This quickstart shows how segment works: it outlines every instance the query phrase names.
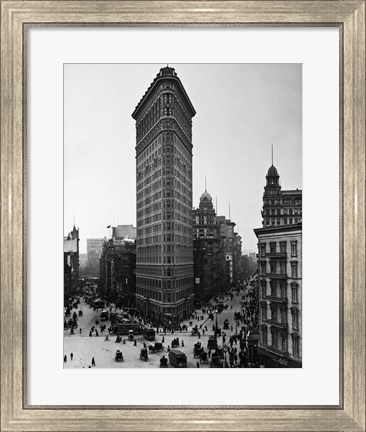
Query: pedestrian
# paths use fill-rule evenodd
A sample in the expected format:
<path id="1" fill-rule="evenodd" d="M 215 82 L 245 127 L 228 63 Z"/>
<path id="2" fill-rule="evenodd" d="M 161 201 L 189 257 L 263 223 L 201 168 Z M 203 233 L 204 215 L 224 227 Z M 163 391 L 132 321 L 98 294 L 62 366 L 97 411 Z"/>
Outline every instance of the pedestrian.
<path id="1" fill-rule="evenodd" d="M 200 364 L 197 360 L 196 367 L 199 368 L 200 366 Z"/>
<path id="2" fill-rule="evenodd" d="M 67 362 L 67 356 L 65 353 L 64 358 L 64 362 Z"/>
<path id="3" fill-rule="evenodd" d="M 82 333 L 82 329 L 80 327 L 79 331 L 80 335 Z"/>
<path id="4" fill-rule="evenodd" d="M 170 346 L 168 344 L 167 351 L 170 352 Z"/>
<path id="5" fill-rule="evenodd" d="M 70 354 L 71 362 L 73 359 L 73 353 Z"/>
<path id="6" fill-rule="evenodd" d="M 162 339 L 162 343 L 164 343 L 164 339 L 165 340 L 163 335 Z"/>
<path id="7" fill-rule="evenodd" d="M 92 362 L 91 360 L 92 366 L 96 366 L 94 357 L 92 357 Z"/>
<path id="8" fill-rule="evenodd" d="M 137 340 L 135 338 L 134 342 L 134 346 L 137 346 Z"/>
<path id="9" fill-rule="evenodd" d="M 99 334 L 96 328 L 95 330 L 96 336 L 99 336 Z"/>
<path id="10" fill-rule="evenodd" d="M 92 335 L 92 331 L 90 329 L 89 336 L 90 338 Z"/>
<path id="11" fill-rule="evenodd" d="M 181 346 L 184 347 L 184 341 L 182 339 L 181 344 Z"/>
<path id="12" fill-rule="evenodd" d="M 202 332 L 204 336 L 205 333 L 205 330 L 203 328 Z"/>
<path id="13" fill-rule="evenodd" d="M 198 337 L 200 340 L 200 335 L 201 337 L 199 330 L 198 332 Z"/>

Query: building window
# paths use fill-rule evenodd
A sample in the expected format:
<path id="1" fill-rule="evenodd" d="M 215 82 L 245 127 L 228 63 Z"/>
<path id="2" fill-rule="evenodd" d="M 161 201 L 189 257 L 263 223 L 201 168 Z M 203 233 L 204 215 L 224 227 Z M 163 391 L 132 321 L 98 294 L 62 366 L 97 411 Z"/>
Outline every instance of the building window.
<path id="1" fill-rule="evenodd" d="M 281 306 L 281 322 L 282 324 L 286 324 L 287 322 L 287 308 L 285 306 Z"/>
<path id="2" fill-rule="evenodd" d="M 286 226 L 287 222 L 287 218 L 284 218 L 284 223 Z"/>
<path id="3" fill-rule="evenodd" d="M 276 242 L 272 242 L 268 245 L 270 245 L 270 253 L 275 253 L 276 251 Z"/>
<path id="4" fill-rule="evenodd" d="M 260 245 L 261 253 L 261 257 L 265 257 L 266 255 L 266 245 L 265 243 L 261 243 Z"/>
<path id="5" fill-rule="evenodd" d="M 262 294 L 262 296 L 263 298 L 267 296 L 267 282 L 265 280 L 261 280 Z"/>
<path id="6" fill-rule="evenodd" d="M 276 322 L 277 318 L 277 306 L 275 304 L 271 304 L 271 320 L 275 322 Z"/>
<path id="7" fill-rule="evenodd" d="M 284 262 L 280 262 L 280 273 L 283 275 L 287 274 L 286 273 L 286 263 Z"/>
<path id="8" fill-rule="evenodd" d="M 287 295 L 286 283 L 282 282 L 280 284 L 281 297 L 286 299 Z"/>
<path id="9" fill-rule="evenodd" d="M 274 349 L 278 349 L 278 329 L 274 327 L 271 327 L 272 342 L 271 345 Z"/>
<path id="10" fill-rule="evenodd" d="M 292 243 L 291 241 L 291 256 L 293 257 L 297 257 L 297 241 L 293 241 Z"/>
<path id="11" fill-rule="evenodd" d="M 292 328 L 296 330 L 300 329 L 299 328 L 299 310 L 297 308 L 293 308 L 291 309 L 292 317 Z"/>
<path id="12" fill-rule="evenodd" d="M 292 297 L 292 303 L 298 303 L 298 284 L 294 283 L 292 285 L 291 283 Z"/>
<path id="13" fill-rule="evenodd" d="M 262 321 L 266 321 L 267 319 L 267 306 L 266 302 L 264 302 L 261 304 L 262 314 Z"/>
<path id="14" fill-rule="evenodd" d="M 276 297 L 276 293 L 277 283 L 276 281 L 271 281 L 270 283 L 271 291 L 271 295 L 272 297 Z"/>
<path id="15" fill-rule="evenodd" d="M 286 253 L 286 242 L 280 242 L 280 252 L 282 253 Z"/>
<path id="16" fill-rule="evenodd" d="M 268 331 L 267 326 L 263 326 L 262 329 L 262 345 L 263 345 L 267 346 L 268 344 Z"/>
<path id="17" fill-rule="evenodd" d="M 287 352 L 287 344 L 288 346 L 287 341 L 287 333 L 283 332 L 282 334 L 281 332 L 281 349 L 283 352 Z"/>
<path id="18" fill-rule="evenodd" d="M 275 274 L 276 272 L 276 264 L 275 262 L 271 262 L 270 265 L 270 272 L 271 274 Z"/>
<path id="19" fill-rule="evenodd" d="M 266 273 L 266 264 L 265 262 L 261 262 L 261 275 L 265 275 Z"/>
<path id="20" fill-rule="evenodd" d="M 294 278 L 298 278 L 298 263 L 296 262 L 291 262 L 291 277 Z"/>
<path id="21" fill-rule="evenodd" d="M 294 335 L 292 335 L 292 353 L 294 357 L 299 357 L 299 340 L 298 336 Z"/>

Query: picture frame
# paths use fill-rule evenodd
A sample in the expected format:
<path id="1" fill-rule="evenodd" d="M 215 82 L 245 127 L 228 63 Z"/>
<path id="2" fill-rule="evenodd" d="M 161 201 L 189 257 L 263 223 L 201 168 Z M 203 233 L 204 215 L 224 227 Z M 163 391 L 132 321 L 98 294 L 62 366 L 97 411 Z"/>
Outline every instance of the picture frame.
<path id="1" fill-rule="evenodd" d="M 84 1 L 1 1 L 1 41 L 1 300 L 1 431 L 73 431 L 140 431 L 145 430 L 186 431 L 232 431 L 249 430 L 298 431 L 302 430 L 323 431 L 365 431 L 365 162 L 365 1 L 346 0 L 292 1 L 152 1 L 148 0 Z M 27 402 L 26 356 L 27 288 L 26 266 L 27 252 L 26 166 L 25 151 L 27 143 L 25 49 L 27 29 L 33 26 L 68 26 L 82 27 L 115 25 L 216 26 L 334 26 L 340 29 L 340 193 L 340 288 L 340 402 L 338 406 L 236 406 L 232 407 L 182 406 L 145 407 L 79 406 L 30 406 Z"/>

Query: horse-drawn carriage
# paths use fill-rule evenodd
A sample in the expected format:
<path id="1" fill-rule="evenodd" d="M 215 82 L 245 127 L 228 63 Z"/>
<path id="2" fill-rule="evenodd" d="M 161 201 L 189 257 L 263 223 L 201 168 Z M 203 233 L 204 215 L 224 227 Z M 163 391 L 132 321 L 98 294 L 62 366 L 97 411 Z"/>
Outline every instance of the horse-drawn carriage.
<path id="1" fill-rule="evenodd" d="M 194 358 L 199 357 L 200 357 L 201 352 L 203 348 L 202 347 L 200 342 L 197 342 L 194 346 L 193 352 L 194 354 Z"/>
<path id="2" fill-rule="evenodd" d="M 160 360 L 160 368 L 168 368 L 168 360 L 164 355 Z"/>
<path id="3" fill-rule="evenodd" d="M 207 349 L 212 350 L 216 349 L 217 347 L 217 341 L 215 337 L 214 336 L 210 336 L 207 344 Z"/>
<path id="4" fill-rule="evenodd" d="M 119 350 L 117 350 L 115 356 L 115 361 L 118 362 L 122 362 L 124 361 L 122 352 Z"/>
<path id="5" fill-rule="evenodd" d="M 174 338 L 171 343 L 172 348 L 175 348 L 180 346 L 179 339 L 180 338 Z"/>
<path id="6" fill-rule="evenodd" d="M 163 344 L 160 342 L 155 342 L 155 344 L 153 345 L 149 345 L 149 352 L 154 353 L 158 352 L 163 350 Z"/>
<path id="7" fill-rule="evenodd" d="M 218 353 L 216 352 L 212 354 L 211 359 L 211 367 L 214 368 L 221 368 L 223 367 L 223 363 L 221 355 Z"/>
<path id="8" fill-rule="evenodd" d="M 142 348 L 140 352 L 140 359 L 144 361 L 147 361 L 148 359 L 148 352 L 147 348 Z"/>
<path id="9" fill-rule="evenodd" d="M 78 327 L 77 321 L 71 318 L 67 321 L 67 328 L 74 329 Z"/>
<path id="10" fill-rule="evenodd" d="M 200 363 L 208 363 L 208 356 L 207 351 L 206 353 L 202 347 L 200 355 Z"/>
<path id="11" fill-rule="evenodd" d="M 192 327 L 191 335 L 193 336 L 197 336 L 199 332 L 197 325 L 193 328 Z"/>
<path id="12" fill-rule="evenodd" d="M 229 329 L 229 320 L 227 319 L 225 319 L 223 327 L 225 329 Z"/>

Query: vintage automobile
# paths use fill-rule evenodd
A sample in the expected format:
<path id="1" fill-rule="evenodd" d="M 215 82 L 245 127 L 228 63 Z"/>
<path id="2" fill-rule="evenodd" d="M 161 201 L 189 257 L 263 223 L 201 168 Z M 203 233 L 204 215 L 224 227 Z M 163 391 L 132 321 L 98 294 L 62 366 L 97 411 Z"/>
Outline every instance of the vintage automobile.
<path id="1" fill-rule="evenodd" d="M 123 362 L 124 358 L 123 360 L 123 355 L 121 351 L 119 350 L 117 350 L 115 356 L 115 361 L 118 362 Z"/>
<path id="2" fill-rule="evenodd" d="M 131 330 L 129 330 L 128 335 L 128 339 L 129 341 L 133 341 L 134 339 L 134 332 L 131 328 Z"/>
<path id="3" fill-rule="evenodd" d="M 183 368 L 187 367 L 187 357 L 184 353 L 179 350 L 171 350 L 169 353 L 169 363 L 174 367 L 179 368 Z"/>

